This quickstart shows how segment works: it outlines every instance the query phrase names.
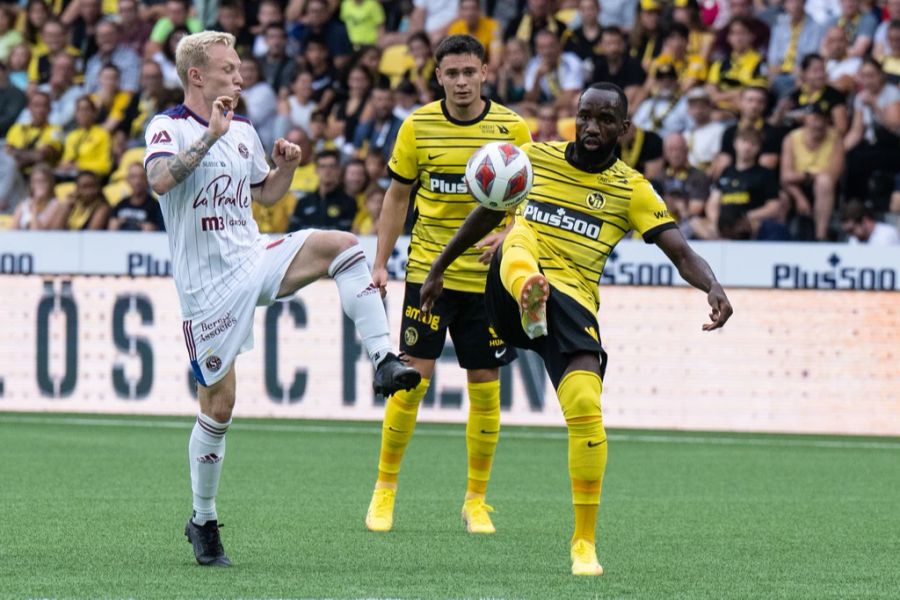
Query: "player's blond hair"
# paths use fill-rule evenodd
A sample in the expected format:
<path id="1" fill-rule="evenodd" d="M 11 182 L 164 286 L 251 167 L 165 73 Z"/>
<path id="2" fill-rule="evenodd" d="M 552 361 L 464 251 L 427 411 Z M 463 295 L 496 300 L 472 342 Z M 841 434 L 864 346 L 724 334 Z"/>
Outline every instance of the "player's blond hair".
<path id="1" fill-rule="evenodd" d="M 207 65 L 209 48 L 216 44 L 222 44 L 229 48 L 235 48 L 235 36 L 229 33 L 213 31 L 204 31 L 185 36 L 179 42 L 176 49 L 176 71 L 183 85 L 187 88 L 189 68 L 203 68 Z"/>

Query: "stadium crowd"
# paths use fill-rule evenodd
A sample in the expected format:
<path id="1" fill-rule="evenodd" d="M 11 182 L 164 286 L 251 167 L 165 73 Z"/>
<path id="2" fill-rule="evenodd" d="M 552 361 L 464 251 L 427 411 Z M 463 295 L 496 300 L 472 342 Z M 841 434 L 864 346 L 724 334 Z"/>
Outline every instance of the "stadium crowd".
<path id="1" fill-rule="evenodd" d="M 446 34 L 470 33 L 487 48 L 487 94 L 526 117 L 535 140 L 574 139 L 574 110 L 581 90 L 599 80 L 621 85 L 629 99 L 633 127 L 621 146 L 620 157 L 651 179 L 685 234 L 692 239 L 833 240 L 900 244 L 900 0 L 495 0 L 196 0 L 30 0 L 18 2 L 0 1 L 0 145 L 0 228 L 157 230 L 165 226 L 142 167 L 145 126 L 153 115 L 181 103 L 181 86 L 175 67 L 175 47 L 184 34 L 210 28 L 236 35 L 244 87 L 237 112 L 248 115 L 268 149 L 279 136 L 301 146 L 304 155 L 288 194 L 273 207 L 253 206 L 261 231 L 272 233 L 314 227 L 375 234 L 387 180 L 386 166 L 401 122 L 412 110 L 441 96 L 431 49 Z"/>

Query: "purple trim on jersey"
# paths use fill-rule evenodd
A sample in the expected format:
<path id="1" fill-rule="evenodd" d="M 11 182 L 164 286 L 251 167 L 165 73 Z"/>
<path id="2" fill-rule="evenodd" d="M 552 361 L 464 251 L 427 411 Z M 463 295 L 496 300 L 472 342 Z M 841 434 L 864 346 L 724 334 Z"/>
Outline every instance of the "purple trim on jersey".
<path id="1" fill-rule="evenodd" d="M 186 116 L 190 116 L 200 123 L 200 124 L 204 126 L 208 126 L 210 124 L 205 120 L 203 119 L 193 111 L 184 105 L 179 105 L 185 112 Z"/>
<path id="2" fill-rule="evenodd" d="M 144 164 L 145 168 L 153 159 L 169 156 L 174 156 L 174 153 L 170 152 L 160 151 L 162 152 L 155 152 L 150 155 L 145 159 Z"/>
<path id="3" fill-rule="evenodd" d="M 168 117 L 174 119 L 184 119 L 188 118 L 188 114 L 187 109 L 184 105 L 178 105 L 160 113 L 160 114 Z"/>
<path id="4" fill-rule="evenodd" d="M 239 122 L 243 122 L 252 125 L 252 124 L 249 118 L 245 116 L 234 113 L 233 120 Z"/>

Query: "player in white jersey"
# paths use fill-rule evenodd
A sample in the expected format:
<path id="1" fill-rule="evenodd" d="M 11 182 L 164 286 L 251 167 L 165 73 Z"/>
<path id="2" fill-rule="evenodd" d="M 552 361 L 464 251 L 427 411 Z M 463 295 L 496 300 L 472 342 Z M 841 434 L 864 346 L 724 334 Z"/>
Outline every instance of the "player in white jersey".
<path id="1" fill-rule="evenodd" d="M 416 387 L 421 375 L 391 353 L 387 320 L 378 290 L 374 285 L 362 250 L 353 234 L 336 231 L 304 230 L 276 239 L 261 235 L 251 213 L 251 200 L 272 205 L 286 193 L 302 155 L 299 147 L 282 139 L 276 140 L 271 158 L 276 168 L 270 171 L 259 137 L 248 120 L 232 112 L 243 85 L 233 35 L 218 32 L 203 32 L 183 37 L 176 50 L 176 67 L 186 92 L 183 105 L 154 117 L 146 130 L 147 149 L 144 163 L 152 189 L 159 194 L 173 259 L 173 272 L 184 318 L 183 329 L 191 365 L 197 380 L 200 411 L 190 439 L 189 451 L 194 513 L 184 529 L 200 565 L 230 566 L 220 540 L 215 501 L 225 449 L 225 438 L 235 400 L 235 357 L 253 347 L 252 320 L 255 307 L 271 303 L 328 274 L 336 280 L 343 309 L 354 322 L 375 368 L 374 389 L 387 397 L 398 390 Z"/>

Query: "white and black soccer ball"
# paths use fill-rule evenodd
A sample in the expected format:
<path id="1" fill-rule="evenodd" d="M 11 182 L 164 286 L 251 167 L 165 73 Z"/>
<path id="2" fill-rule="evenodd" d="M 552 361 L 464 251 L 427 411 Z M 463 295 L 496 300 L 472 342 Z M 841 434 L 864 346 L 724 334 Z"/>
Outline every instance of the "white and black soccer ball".
<path id="1" fill-rule="evenodd" d="M 469 191 L 482 206 L 492 210 L 505 211 L 518 205 L 526 198 L 532 187 L 533 181 L 533 169 L 527 154 L 514 144 L 507 142 L 492 142 L 483 146 L 470 157 L 466 167 L 465 178 Z"/>

